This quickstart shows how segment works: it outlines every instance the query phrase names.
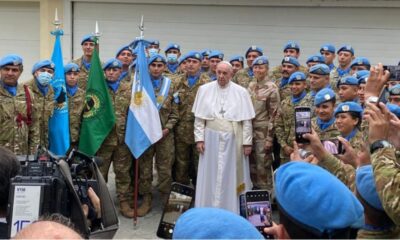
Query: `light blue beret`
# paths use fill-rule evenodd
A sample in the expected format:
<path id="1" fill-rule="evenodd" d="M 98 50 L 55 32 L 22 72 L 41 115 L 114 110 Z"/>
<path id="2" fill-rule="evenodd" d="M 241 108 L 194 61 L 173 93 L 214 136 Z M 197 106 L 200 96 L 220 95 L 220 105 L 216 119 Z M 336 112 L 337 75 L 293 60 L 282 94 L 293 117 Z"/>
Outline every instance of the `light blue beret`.
<path id="1" fill-rule="evenodd" d="M 288 41 L 284 46 L 284 50 L 283 48 L 284 52 L 286 49 L 296 49 L 298 52 L 300 49 L 300 47 L 298 43 L 294 41 Z"/>
<path id="2" fill-rule="evenodd" d="M 338 88 L 341 85 L 351 85 L 355 86 L 359 85 L 359 81 L 356 77 L 348 75 L 349 76 L 345 76 L 340 79 L 337 84 Z"/>
<path id="3" fill-rule="evenodd" d="M 205 49 L 201 52 L 202 56 L 210 56 L 208 55 L 212 52 L 208 49 Z"/>
<path id="4" fill-rule="evenodd" d="M 308 64 L 310 62 L 325 63 L 325 57 L 319 54 L 317 54 L 309 56 L 306 62 Z"/>
<path id="5" fill-rule="evenodd" d="M 245 54 L 246 59 L 247 57 L 247 56 L 249 53 L 254 51 L 259 53 L 261 57 L 263 54 L 263 49 L 260 47 L 256 46 L 252 45 L 254 46 L 249 47 Z"/>
<path id="6" fill-rule="evenodd" d="M 179 45 L 175 43 L 169 43 L 166 47 L 164 51 L 165 53 L 169 51 L 171 49 L 176 49 L 180 51 L 180 45 Z"/>
<path id="7" fill-rule="evenodd" d="M 173 234 L 173 239 L 247 239 L 265 239 L 252 224 L 244 218 L 236 214 L 226 210 L 218 208 L 191 208 L 179 217 L 176 223 Z"/>
<path id="8" fill-rule="evenodd" d="M 400 84 L 396 84 L 395 86 L 389 88 L 389 95 L 400 95 Z"/>
<path id="9" fill-rule="evenodd" d="M 222 60 L 223 60 L 224 56 L 224 55 L 221 51 L 215 50 L 213 50 L 209 55 L 209 59 L 214 58 L 218 58 Z"/>
<path id="10" fill-rule="evenodd" d="M 289 78 L 288 82 L 289 84 L 295 81 L 306 81 L 306 77 L 304 73 L 300 71 L 299 71 L 292 73 Z"/>
<path id="11" fill-rule="evenodd" d="M 314 228 L 322 233 L 357 225 L 362 225 L 364 210 L 362 205 L 350 190 L 340 180 L 330 173 L 319 166 L 299 161 L 284 164 L 276 170 L 275 177 L 275 192 L 277 201 L 281 208 L 291 217 L 305 225 Z"/>
<path id="12" fill-rule="evenodd" d="M 391 112 L 397 116 L 399 119 L 400 117 L 400 106 L 399 106 L 395 104 L 387 103 L 386 105 L 390 112 Z"/>
<path id="13" fill-rule="evenodd" d="M 298 60 L 296 60 L 298 59 L 290 56 L 286 56 L 288 57 L 284 57 L 282 60 L 281 64 L 286 63 L 292 64 L 298 67 L 299 65 L 300 67 L 300 64 Z"/>
<path id="14" fill-rule="evenodd" d="M 42 60 L 37 62 L 33 65 L 32 72 L 33 75 L 38 69 L 45 68 L 43 67 L 49 68 L 54 70 L 55 66 L 55 64 L 50 60 Z"/>
<path id="15" fill-rule="evenodd" d="M 330 68 L 325 64 L 317 64 L 313 66 L 312 66 L 309 71 L 309 73 L 320 75 L 329 75 L 330 73 Z"/>
<path id="16" fill-rule="evenodd" d="M 353 112 L 358 114 L 361 119 L 363 113 L 363 109 L 360 104 L 350 101 L 346 101 L 348 102 L 343 102 L 338 105 L 335 110 L 334 113 L 335 116 L 340 113 Z"/>
<path id="17" fill-rule="evenodd" d="M 338 53 L 340 53 L 342 51 L 346 51 L 352 53 L 353 56 L 354 54 L 354 50 L 352 46 L 350 45 L 345 45 L 341 47 L 340 47 L 337 52 Z"/>
<path id="18" fill-rule="evenodd" d="M 103 64 L 103 70 L 105 70 L 109 68 L 122 68 L 122 64 L 121 61 L 115 58 L 112 58 L 108 60 Z"/>
<path id="19" fill-rule="evenodd" d="M 372 165 L 366 165 L 359 167 L 356 171 L 356 188 L 361 197 L 369 204 L 373 207 L 379 210 L 384 211 L 376 189 L 375 181 L 373 172 Z"/>
<path id="20" fill-rule="evenodd" d="M 358 79 L 358 83 L 360 84 L 364 84 L 366 83 L 368 78 L 370 74 L 370 71 L 368 70 L 360 70 L 353 74 L 353 76 L 357 78 Z"/>
<path id="21" fill-rule="evenodd" d="M 23 60 L 22 57 L 16 54 L 9 54 L 5 56 L 0 60 L 0 68 L 1 68 L 7 65 L 15 65 L 13 66 L 21 65 L 23 64 Z"/>
<path id="22" fill-rule="evenodd" d="M 234 55 L 236 56 L 231 57 L 229 61 L 231 63 L 235 61 L 238 61 L 243 63 L 244 61 L 244 57 L 239 55 Z"/>
<path id="23" fill-rule="evenodd" d="M 350 68 L 352 68 L 354 66 L 367 66 L 369 69 L 371 65 L 368 59 L 364 57 L 356 57 L 351 63 Z"/>
<path id="24" fill-rule="evenodd" d="M 151 45 L 155 45 L 159 46 L 160 44 L 160 42 L 159 41 L 154 39 L 146 40 L 149 42 L 147 43 Z"/>
<path id="25" fill-rule="evenodd" d="M 94 35 L 92 34 L 87 34 L 85 35 L 84 35 L 81 41 L 81 45 L 85 44 L 83 43 L 87 41 L 94 42 Z"/>
<path id="26" fill-rule="evenodd" d="M 330 88 L 324 88 L 317 92 L 314 99 L 314 104 L 315 106 L 319 106 L 321 104 L 325 102 L 330 101 L 336 100 L 336 96 L 334 91 Z"/>
<path id="27" fill-rule="evenodd" d="M 203 60 L 203 55 L 199 52 L 195 51 L 191 51 L 189 52 L 183 56 L 182 57 L 181 61 L 183 61 L 189 58 L 193 58 L 198 60 L 201 61 Z"/>
<path id="28" fill-rule="evenodd" d="M 178 66 L 179 66 L 184 62 L 182 61 L 186 60 L 186 54 L 182 55 L 180 55 L 182 56 L 178 58 Z"/>
<path id="29" fill-rule="evenodd" d="M 269 64 L 268 58 L 265 56 L 260 56 L 255 59 L 254 60 L 252 64 L 252 66 L 259 65 Z"/>
<path id="30" fill-rule="evenodd" d="M 323 51 L 328 51 L 332 53 L 335 53 L 336 51 L 336 49 L 334 45 L 328 43 L 323 45 L 322 45 L 320 49 L 320 51 L 321 55 Z"/>
<path id="31" fill-rule="evenodd" d="M 80 68 L 79 67 L 76 63 L 71 62 L 65 65 L 64 66 L 64 73 L 73 72 L 80 72 Z"/>
<path id="32" fill-rule="evenodd" d="M 118 57 L 121 53 L 122 51 L 127 50 L 131 52 L 133 54 L 134 54 L 132 48 L 128 45 L 121 47 L 116 53 L 116 57 Z"/>
<path id="33" fill-rule="evenodd" d="M 148 61 L 148 65 L 149 65 L 154 62 L 161 62 L 166 63 L 166 59 L 163 56 L 159 54 L 156 54 L 152 56 Z"/>

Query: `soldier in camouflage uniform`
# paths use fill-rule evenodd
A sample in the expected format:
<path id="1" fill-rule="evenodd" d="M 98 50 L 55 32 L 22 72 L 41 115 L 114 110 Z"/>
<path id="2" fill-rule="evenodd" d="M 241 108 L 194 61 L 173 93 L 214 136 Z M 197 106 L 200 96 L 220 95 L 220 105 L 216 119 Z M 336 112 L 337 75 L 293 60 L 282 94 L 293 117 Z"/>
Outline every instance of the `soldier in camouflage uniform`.
<path id="1" fill-rule="evenodd" d="M 33 117 L 34 112 L 33 111 L 34 96 L 32 92 L 26 85 L 18 84 L 18 80 L 23 70 L 22 58 L 20 56 L 13 54 L 4 56 L 0 61 L 0 128 L 2 132 L 0 135 L 0 146 L 6 147 L 17 155 L 26 155 L 35 153 L 36 147 L 39 143 L 39 130 L 38 121 L 33 121 L 33 119 L 38 119 Z"/>
<path id="2" fill-rule="evenodd" d="M 336 55 L 336 47 L 331 44 L 328 43 L 321 46 L 320 51 L 321 55 L 323 55 L 325 59 L 325 64 L 328 65 L 331 71 L 337 68 L 336 67 L 334 64 L 334 62 Z"/>
<path id="3" fill-rule="evenodd" d="M 236 55 L 231 58 L 230 59 L 229 61 L 232 66 L 233 74 L 235 75 L 238 71 L 243 69 L 244 67 L 244 59 L 243 57 L 239 55 Z"/>
<path id="4" fill-rule="evenodd" d="M 278 87 L 268 78 L 268 59 L 264 56 L 260 56 L 254 60 L 253 64 L 254 78 L 250 83 L 248 89 L 250 93 L 256 115 L 253 121 L 253 151 L 250 158 L 250 172 L 253 184 L 255 189 L 263 189 L 272 190 L 273 186 L 272 181 L 272 165 L 273 159 L 272 155 L 274 131 L 274 124 L 279 108 L 280 100 Z"/>
<path id="5" fill-rule="evenodd" d="M 339 66 L 335 69 L 330 72 L 330 82 L 332 89 L 337 90 L 337 84 L 342 77 L 350 74 L 350 70 L 351 70 L 350 66 L 352 61 L 354 57 L 354 50 L 351 45 L 347 45 L 343 46 L 337 51 L 338 57 Z"/>
<path id="6" fill-rule="evenodd" d="M 289 56 L 288 57 L 284 57 L 281 63 L 281 70 L 282 70 L 281 74 L 281 78 L 274 81 L 275 85 L 279 87 L 280 99 L 284 100 L 285 99 L 291 95 L 291 89 L 289 83 L 288 85 L 289 78 L 294 72 L 298 71 L 300 64 L 296 58 Z"/>
<path id="7" fill-rule="evenodd" d="M 79 58 L 72 61 L 77 64 L 79 66 L 80 70 L 79 74 L 78 85 L 82 90 L 86 91 L 87 82 L 90 68 L 91 60 L 95 46 L 94 37 L 92 34 L 88 34 L 83 37 L 81 41 L 82 51 L 83 49 L 83 55 Z"/>
<path id="8" fill-rule="evenodd" d="M 357 57 L 353 59 L 350 65 L 350 75 L 354 75 L 356 72 L 364 70 L 368 70 L 369 71 L 371 67 L 370 61 L 365 57 Z"/>
<path id="9" fill-rule="evenodd" d="M 300 72 L 294 72 L 290 77 L 288 83 L 290 87 L 291 91 L 291 96 L 286 97 L 281 103 L 281 107 L 276 118 L 275 123 L 275 131 L 278 142 L 281 146 L 280 156 L 281 160 L 281 164 L 288 162 L 290 159 L 290 155 L 293 151 L 293 141 L 295 141 L 295 129 L 294 108 L 298 106 L 311 107 L 312 102 L 310 95 L 306 91 L 307 86 L 306 81 L 306 77 L 304 73 Z"/>
<path id="10" fill-rule="evenodd" d="M 313 100 L 314 101 L 315 96 L 321 89 L 326 88 L 331 88 L 330 84 L 329 83 L 329 71 L 330 73 L 329 67 L 325 64 L 319 64 L 312 66 L 309 71 L 308 78 L 310 81 L 310 89 L 311 89 L 310 93 Z"/>
<path id="11" fill-rule="evenodd" d="M 176 81 L 178 85 L 177 87 L 177 91 L 173 94 L 175 103 L 178 103 L 179 120 L 175 129 L 175 143 L 176 151 L 175 173 L 176 181 L 180 183 L 188 185 L 190 183 L 189 174 L 189 168 L 191 164 L 194 165 L 195 172 L 197 173 L 198 159 L 198 155 L 194 139 L 194 115 L 192 112 L 192 107 L 199 87 L 204 84 L 210 81 L 210 79 L 206 73 L 201 73 L 201 67 L 202 55 L 198 52 L 192 51 L 185 55 L 185 59 L 188 63 L 186 75 L 181 75 Z M 194 175 L 192 179 L 196 178 Z"/>
<path id="12" fill-rule="evenodd" d="M 122 47 L 118 50 L 116 54 L 116 58 L 121 61 L 122 65 L 122 71 L 120 76 L 120 80 L 130 82 L 133 78 L 134 72 L 132 66 L 133 62 L 136 58 L 136 56 L 131 48 L 127 45 Z"/>
<path id="13" fill-rule="evenodd" d="M 33 65 L 32 72 L 34 79 L 30 80 L 27 84 L 32 92 L 35 100 L 33 106 L 33 111 L 35 112 L 33 121 L 39 121 L 39 145 L 48 148 L 49 144 L 49 118 L 53 115 L 54 109 L 56 103 L 54 100 L 54 91 L 50 83 L 54 75 L 54 68 L 55 66 L 53 62 L 49 60 L 41 60 Z M 64 94 L 60 94 L 61 97 Z M 65 94 L 63 97 L 65 100 Z"/>
<path id="14" fill-rule="evenodd" d="M 361 105 L 361 106 L 365 107 L 364 102 L 365 104 L 365 89 L 366 81 L 369 76 L 370 72 L 367 70 L 363 70 L 361 71 L 356 71 L 358 72 L 353 75 L 357 78 L 358 82 L 358 88 L 359 86 L 357 93 L 359 102 Z"/>
<path id="15" fill-rule="evenodd" d="M 79 66 L 74 63 L 69 63 L 64 66 L 64 71 L 65 75 L 68 103 L 70 134 L 71 147 L 77 147 L 78 145 L 81 121 L 85 98 L 85 91 L 84 91 L 78 87 L 79 70 Z"/>
<path id="16" fill-rule="evenodd" d="M 201 70 L 202 74 L 204 72 L 209 72 L 210 66 L 209 55 L 211 52 L 210 50 L 206 49 L 205 49 L 201 52 L 203 59 L 201 63 Z"/>
<path id="17" fill-rule="evenodd" d="M 223 61 L 224 55 L 223 53 L 217 50 L 212 50 L 209 55 L 210 67 L 208 74 L 211 80 L 213 81 L 217 80 L 216 71 L 217 66 L 219 62 Z"/>
<path id="18" fill-rule="evenodd" d="M 169 193 L 172 181 L 172 177 L 171 172 L 174 159 L 175 148 L 174 139 L 174 127 L 178 120 L 178 106 L 174 101 L 173 95 L 176 91 L 176 84 L 170 79 L 162 75 L 166 67 L 166 61 L 164 57 L 158 54 L 150 58 L 148 63 L 150 75 L 153 85 L 157 101 L 157 107 L 159 110 L 160 118 L 163 131 L 163 138 L 146 150 L 138 160 L 140 164 L 139 165 L 140 176 L 139 181 L 139 192 L 143 197 L 143 201 L 137 212 L 138 216 L 144 216 L 151 210 L 152 204 L 152 191 L 153 169 L 153 157 L 155 157 L 155 165 L 158 175 L 158 181 L 157 188 L 161 193 L 163 202 L 165 202 Z"/>
<path id="19" fill-rule="evenodd" d="M 131 218 L 134 216 L 134 212 L 129 203 L 129 199 L 133 197 L 130 188 L 131 181 L 129 172 L 133 158 L 129 149 L 125 143 L 125 137 L 126 121 L 131 98 L 131 83 L 118 80 L 121 74 L 122 64 L 118 59 L 110 59 L 102 66 L 105 73 L 109 93 L 115 113 L 116 121 L 115 125 L 98 150 L 97 155 L 103 159 L 103 163 L 100 167 L 100 171 L 107 182 L 109 168 L 112 161 L 115 174 L 116 190 L 119 202 L 119 206 L 121 214 L 126 217 Z"/>
<path id="20" fill-rule="evenodd" d="M 252 68 L 253 61 L 258 57 L 263 55 L 263 50 L 259 47 L 255 46 L 251 46 L 246 52 L 245 57 L 246 57 L 247 65 L 248 67 L 238 71 L 234 76 L 232 80 L 234 82 L 240 85 L 245 88 L 248 88 L 248 86 L 254 75 Z"/>
<path id="21" fill-rule="evenodd" d="M 350 76 L 345 76 L 340 79 L 337 86 L 338 90 L 338 94 L 340 102 L 352 101 L 357 102 L 358 102 L 358 98 L 359 82 L 357 78 L 349 75 Z"/>
<path id="22" fill-rule="evenodd" d="M 300 55 L 300 48 L 299 44 L 293 41 L 289 41 L 289 42 L 285 44 L 283 51 L 284 57 L 288 57 L 290 56 L 295 58 L 298 59 Z M 274 67 L 270 72 L 270 79 L 275 82 L 282 78 L 282 65 L 281 65 Z M 301 65 L 300 65 L 298 69 L 300 71 L 307 75 L 307 68 Z"/>
<path id="23" fill-rule="evenodd" d="M 391 104 L 396 104 L 394 105 L 400 106 L 400 84 L 398 84 L 390 88 L 389 89 L 389 97 L 388 99 Z"/>
<path id="24" fill-rule="evenodd" d="M 306 62 L 307 66 L 307 70 L 308 70 L 313 66 L 317 64 L 325 64 L 325 57 L 319 54 L 317 54 L 309 56 Z"/>
<path id="25" fill-rule="evenodd" d="M 181 56 L 180 47 L 178 44 L 174 43 L 169 43 L 165 49 L 166 50 L 164 50 L 167 61 L 167 66 L 165 69 L 165 73 L 170 74 L 178 74 L 179 63 L 178 62 L 179 57 Z"/>

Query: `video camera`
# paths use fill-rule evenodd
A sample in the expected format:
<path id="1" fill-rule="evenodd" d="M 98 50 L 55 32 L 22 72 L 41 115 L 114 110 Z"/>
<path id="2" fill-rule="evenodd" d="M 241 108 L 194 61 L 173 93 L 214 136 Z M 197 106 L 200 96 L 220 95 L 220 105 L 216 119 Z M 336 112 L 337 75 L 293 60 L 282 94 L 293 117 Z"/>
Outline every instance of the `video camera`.
<path id="1" fill-rule="evenodd" d="M 74 224 L 79 232 L 86 238 L 112 238 L 117 230 L 119 222 L 116 211 L 105 182 L 97 167 L 100 162 L 96 157 L 90 157 L 80 152 L 73 149 L 67 156 L 57 156 L 42 147 L 38 147 L 36 154 L 33 156 L 18 157 L 21 163 L 21 172 L 11 180 L 8 212 L 9 236 L 14 236 L 17 232 L 43 215 L 49 215 L 54 213 L 58 213 L 70 219 Z M 100 199 L 102 219 L 97 219 L 97 214 L 87 194 L 89 188 L 91 186 Z M 82 209 L 82 204 L 86 204 L 89 209 L 87 218 Z"/>

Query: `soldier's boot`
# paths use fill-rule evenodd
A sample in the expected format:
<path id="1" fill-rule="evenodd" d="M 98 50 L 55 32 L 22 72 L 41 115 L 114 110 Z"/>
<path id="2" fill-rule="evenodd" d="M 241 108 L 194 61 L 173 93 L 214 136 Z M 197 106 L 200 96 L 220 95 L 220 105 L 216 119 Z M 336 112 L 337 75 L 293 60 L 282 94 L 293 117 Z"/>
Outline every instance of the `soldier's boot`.
<path id="1" fill-rule="evenodd" d="M 139 208 L 137 210 L 137 214 L 139 217 L 143 217 L 144 216 L 151 211 L 152 205 L 152 195 L 149 193 L 143 195 L 143 201 Z"/>
<path id="2" fill-rule="evenodd" d="M 130 207 L 130 205 L 128 201 L 121 201 L 119 207 L 119 209 L 122 215 L 127 218 L 133 218 L 134 216 L 134 209 Z"/>

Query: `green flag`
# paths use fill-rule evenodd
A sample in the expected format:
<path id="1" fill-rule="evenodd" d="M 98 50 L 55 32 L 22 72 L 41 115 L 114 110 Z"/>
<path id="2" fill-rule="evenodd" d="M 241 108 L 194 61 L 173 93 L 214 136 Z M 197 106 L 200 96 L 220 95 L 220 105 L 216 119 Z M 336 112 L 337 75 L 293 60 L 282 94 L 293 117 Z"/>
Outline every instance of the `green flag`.
<path id="1" fill-rule="evenodd" d="M 108 135 L 114 126 L 115 122 L 115 118 L 114 109 L 108 91 L 104 75 L 97 50 L 95 47 L 91 61 L 91 65 L 88 78 L 88 82 L 86 92 L 85 104 L 81 126 L 79 142 L 79 150 L 88 155 L 92 156 L 97 152 L 104 140 Z"/>

